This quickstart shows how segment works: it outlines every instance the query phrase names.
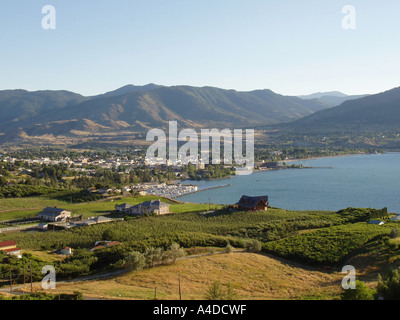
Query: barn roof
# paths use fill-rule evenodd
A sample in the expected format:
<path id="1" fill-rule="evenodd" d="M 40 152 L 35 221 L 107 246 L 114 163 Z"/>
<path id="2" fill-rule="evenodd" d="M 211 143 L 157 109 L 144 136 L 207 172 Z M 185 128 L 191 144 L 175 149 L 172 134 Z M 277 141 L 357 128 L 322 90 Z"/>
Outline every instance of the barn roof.
<path id="1" fill-rule="evenodd" d="M 0 242 L 0 248 L 8 247 L 13 246 L 17 246 L 17 243 L 11 240 L 8 241 Z"/>
<path id="2" fill-rule="evenodd" d="M 255 197 L 243 195 L 237 204 L 243 207 L 249 208 L 253 208 L 255 206 L 261 201 L 265 204 L 269 203 L 268 202 L 268 196 L 257 196 Z"/>

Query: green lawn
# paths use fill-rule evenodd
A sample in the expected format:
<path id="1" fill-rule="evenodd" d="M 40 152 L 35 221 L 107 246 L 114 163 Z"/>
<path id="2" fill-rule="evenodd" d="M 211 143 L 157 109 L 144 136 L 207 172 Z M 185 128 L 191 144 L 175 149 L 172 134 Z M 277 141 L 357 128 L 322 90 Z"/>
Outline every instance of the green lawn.
<path id="1" fill-rule="evenodd" d="M 6 211 L 18 211 L 43 208 L 47 206 L 64 206 L 67 202 L 54 199 L 50 199 L 45 197 L 29 197 L 27 198 L 20 198 L 0 199 L 0 215 Z"/>
<path id="2" fill-rule="evenodd" d="M 48 206 L 54 207 L 55 206 L 69 210 L 71 210 L 73 215 L 83 215 L 83 217 L 97 216 L 107 214 L 116 209 L 115 206 L 126 202 L 132 205 L 135 205 L 145 201 L 160 199 L 160 197 L 152 196 L 135 197 L 129 196 L 116 200 L 105 200 L 88 203 L 78 204 L 73 204 L 66 202 L 42 197 L 38 197 L 14 199 L 0 199 L 0 221 L 30 217 L 34 217 L 44 208 Z M 194 211 L 206 211 L 210 208 L 208 204 L 191 204 L 185 203 L 181 205 L 166 199 L 162 199 L 163 201 L 171 204 L 170 211 L 176 213 L 180 213 Z M 218 207 L 213 204 L 212 209 Z"/>

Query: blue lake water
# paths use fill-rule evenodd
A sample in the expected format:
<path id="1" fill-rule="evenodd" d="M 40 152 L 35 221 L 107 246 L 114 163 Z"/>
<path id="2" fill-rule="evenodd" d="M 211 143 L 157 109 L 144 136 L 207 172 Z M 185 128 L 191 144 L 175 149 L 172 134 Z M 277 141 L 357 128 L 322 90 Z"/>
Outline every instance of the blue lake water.
<path id="1" fill-rule="evenodd" d="M 198 185 L 200 190 L 206 188 L 231 184 L 232 186 L 204 191 L 178 198 L 177 200 L 200 203 L 232 204 L 237 202 L 242 195 L 257 196 L 268 194 L 271 206 L 293 210 L 338 210 L 349 207 L 380 208 L 387 207 L 389 211 L 400 213 L 400 153 L 381 154 L 335 157 L 292 162 L 314 167 L 330 167 L 332 168 L 289 169 L 273 171 L 256 172 L 247 176 L 235 176 L 227 179 L 208 181 L 184 181 L 190 183 Z"/>

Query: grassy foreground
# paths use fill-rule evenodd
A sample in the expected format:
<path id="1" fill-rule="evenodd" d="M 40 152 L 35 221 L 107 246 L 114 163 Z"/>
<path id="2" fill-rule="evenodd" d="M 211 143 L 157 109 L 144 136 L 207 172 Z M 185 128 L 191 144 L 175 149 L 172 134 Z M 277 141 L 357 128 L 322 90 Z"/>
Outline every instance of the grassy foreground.
<path id="1" fill-rule="evenodd" d="M 277 259 L 264 255 L 240 252 L 235 253 L 213 255 L 181 260 L 172 265 L 166 266 L 161 266 L 141 271 L 136 271 L 112 278 L 97 280 L 58 284 L 54 293 L 72 293 L 79 290 L 87 298 L 123 299 L 144 300 L 154 299 L 155 289 L 157 287 L 157 298 L 164 300 L 174 300 L 179 299 L 178 286 L 178 272 L 181 276 L 182 298 L 186 300 L 202 300 L 209 287 L 216 281 L 221 281 L 222 285 L 232 284 L 238 299 L 272 300 L 277 299 L 336 299 L 340 293 L 340 282 L 343 275 L 337 272 L 331 273 L 312 268 L 308 268 L 282 259 Z"/>

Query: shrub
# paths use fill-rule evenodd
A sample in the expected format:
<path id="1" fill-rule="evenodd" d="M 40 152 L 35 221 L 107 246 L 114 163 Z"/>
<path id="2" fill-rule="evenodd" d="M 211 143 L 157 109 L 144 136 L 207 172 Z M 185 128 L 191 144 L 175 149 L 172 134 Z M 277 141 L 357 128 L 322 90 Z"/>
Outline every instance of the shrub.
<path id="1" fill-rule="evenodd" d="M 385 279 L 384 280 L 380 274 L 378 277 L 378 288 L 377 288 L 379 296 L 386 300 L 400 300 L 400 268 L 396 269 L 393 269 L 389 270 Z"/>
<path id="2" fill-rule="evenodd" d="M 400 230 L 397 228 L 393 228 L 390 233 L 390 238 L 394 239 L 400 237 Z"/>
<path id="3" fill-rule="evenodd" d="M 157 248 L 151 247 L 146 249 L 144 253 L 144 254 L 146 265 L 146 267 L 151 268 L 149 267 L 154 267 L 156 263 L 161 262 L 163 258 L 164 252 L 162 248 Z"/>
<path id="4" fill-rule="evenodd" d="M 225 252 L 229 253 L 233 252 L 233 248 L 231 244 L 229 243 L 228 243 L 225 249 Z"/>
<path id="5" fill-rule="evenodd" d="M 224 288 L 220 281 L 215 281 L 209 288 L 206 293 L 205 295 L 205 299 L 208 300 L 235 300 L 236 298 L 236 294 L 231 283 L 227 284 L 225 290 Z"/>
<path id="6" fill-rule="evenodd" d="M 135 251 L 129 253 L 126 258 L 126 263 L 130 269 L 131 268 L 133 270 L 142 270 L 146 265 L 146 259 L 144 254 L 137 251 Z"/>
<path id="7" fill-rule="evenodd" d="M 180 247 L 180 245 L 176 243 L 172 243 L 168 251 L 164 252 L 163 259 L 164 262 L 167 263 L 174 263 L 178 258 L 183 257 L 187 254 L 186 253 L 184 249 Z"/>
<path id="8" fill-rule="evenodd" d="M 260 241 L 253 239 L 251 240 L 249 240 L 246 246 L 246 249 L 250 252 L 260 252 L 262 249 L 262 243 Z"/>
<path id="9" fill-rule="evenodd" d="M 375 290 L 369 288 L 364 282 L 356 280 L 356 288 L 354 289 L 347 289 L 346 291 L 344 288 L 341 297 L 342 300 L 374 300 Z"/>

